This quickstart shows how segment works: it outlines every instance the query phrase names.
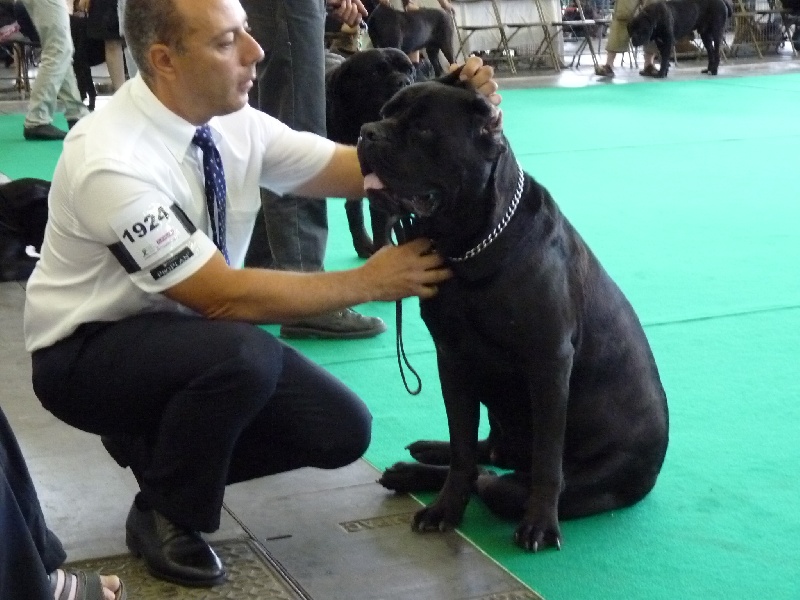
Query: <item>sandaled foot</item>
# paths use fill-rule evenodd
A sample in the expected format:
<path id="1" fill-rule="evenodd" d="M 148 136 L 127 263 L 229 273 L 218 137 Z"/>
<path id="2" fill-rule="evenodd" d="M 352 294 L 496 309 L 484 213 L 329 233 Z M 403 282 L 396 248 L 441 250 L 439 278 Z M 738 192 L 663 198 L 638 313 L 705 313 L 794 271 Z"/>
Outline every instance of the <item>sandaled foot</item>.
<path id="1" fill-rule="evenodd" d="M 596 76 L 613 78 L 615 74 L 614 73 L 613 68 L 609 65 L 597 65 L 595 68 L 595 72 Z"/>
<path id="2" fill-rule="evenodd" d="M 122 581 L 112 576 L 101 576 L 97 573 L 89 573 L 82 571 L 67 571 L 58 569 L 49 575 L 50 582 L 54 600 L 105 600 L 110 597 L 116 600 L 126 600 L 127 595 Z M 110 592 L 111 596 L 106 596 L 105 591 Z"/>
<path id="3" fill-rule="evenodd" d="M 647 77 L 658 77 L 658 70 L 653 64 L 649 64 L 639 71 L 640 76 Z"/>

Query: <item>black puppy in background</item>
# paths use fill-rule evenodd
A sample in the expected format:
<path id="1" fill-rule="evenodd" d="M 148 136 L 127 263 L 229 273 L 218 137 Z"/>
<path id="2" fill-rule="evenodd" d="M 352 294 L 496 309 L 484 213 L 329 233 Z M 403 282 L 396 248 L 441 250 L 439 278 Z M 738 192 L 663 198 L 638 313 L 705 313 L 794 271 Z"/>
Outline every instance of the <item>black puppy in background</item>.
<path id="1" fill-rule="evenodd" d="M 681 39 L 695 31 L 700 35 L 708 55 L 708 67 L 701 72 L 717 76 L 720 59 L 720 51 L 726 23 L 733 11 L 729 0 L 669 0 L 646 5 L 628 24 L 627 29 L 633 46 L 642 46 L 651 40 L 655 42 L 660 55 L 660 67 L 656 78 L 667 78 L 670 60 L 673 54 L 676 39 Z"/>
<path id="2" fill-rule="evenodd" d="M 422 49 L 432 64 L 436 76 L 441 76 L 444 72 L 439 56 L 440 51 L 449 64 L 455 63 L 453 48 L 454 30 L 451 16 L 443 10 L 436 8 L 421 8 L 403 11 L 397 10 L 376 0 L 368 0 L 364 3 L 369 13 L 367 24 L 370 39 L 374 48 L 397 48 L 408 54 Z M 404 8 L 409 4 L 408 0 L 403 0 Z"/>
<path id="3" fill-rule="evenodd" d="M 353 145 L 357 143 L 362 125 L 369 122 L 380 120 L 380 109 L 397 91 L 415 82 L 415 69 L 407 55 L 395 48 L 367 49 L 356 53 L 328 71 L 326 75 L 326 115 L 327 137 L 336 142 Z M 387 213 L 375 207 L 370 207 L 372 238 L 365 227 L 361 198 L 348 199 L 345 206 L 354 247 L 359 257 L 368 258 L 380 247 L 389 243 L 391 222 Z"/>

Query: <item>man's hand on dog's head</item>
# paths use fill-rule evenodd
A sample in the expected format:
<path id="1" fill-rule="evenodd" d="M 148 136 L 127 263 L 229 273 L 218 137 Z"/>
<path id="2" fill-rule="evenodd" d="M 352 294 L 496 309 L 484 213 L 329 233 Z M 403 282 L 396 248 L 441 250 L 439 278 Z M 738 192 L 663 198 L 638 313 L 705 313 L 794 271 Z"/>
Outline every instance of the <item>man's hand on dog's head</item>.
<path id="1" fill-rule="evenodd" d="M 493 79 L 494 71 L 492 67 L 488 65 L 484 65 L 482 59 L 476 56 L 470 56 L 462 66 L 456 65 L 450 65 L 450 72 L 457 70 L 460 66 L 461 70 L 459 77 L 460 80 L 466 82 L 477 91 L 485 95 L 492 105 L 498 106 L 502 100 L 501 96 L 497 93 L 499 87 L 496 81 Z"/>
<path id="2" fill-rule="evenodd" d="M 353 27 L 357 25 L 368 16 L 368 12 L 360 0 L 327 0 L 327 5 L 331 10 L 332 14 L 336 15 L 341 21 L 349 26 Z"/>

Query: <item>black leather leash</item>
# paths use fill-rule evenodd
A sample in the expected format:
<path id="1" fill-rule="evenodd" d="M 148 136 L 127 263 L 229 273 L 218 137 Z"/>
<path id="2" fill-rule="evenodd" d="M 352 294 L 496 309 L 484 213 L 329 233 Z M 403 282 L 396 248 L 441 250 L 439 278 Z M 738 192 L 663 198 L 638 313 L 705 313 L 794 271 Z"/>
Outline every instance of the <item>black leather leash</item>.
<path id="1" fill-rule="evenodd" d="M 407 391 L 410 395 L 416 395 L 420 394 L 422 387 L 421 379 L 417 372 L 411 365 L 404 350 L 402 335 L 402 300 L 396 300 L 396 351 L 401 378 Z M 413 219 L 411 215 L 406 217 L 402 217 L 393 225 L 393 229 L 398 245 L 413 239 Z M 417 381 L 417 387 L 412 390 L 409 386 L 405 373 L 404 366 L 413 374 Z"/>

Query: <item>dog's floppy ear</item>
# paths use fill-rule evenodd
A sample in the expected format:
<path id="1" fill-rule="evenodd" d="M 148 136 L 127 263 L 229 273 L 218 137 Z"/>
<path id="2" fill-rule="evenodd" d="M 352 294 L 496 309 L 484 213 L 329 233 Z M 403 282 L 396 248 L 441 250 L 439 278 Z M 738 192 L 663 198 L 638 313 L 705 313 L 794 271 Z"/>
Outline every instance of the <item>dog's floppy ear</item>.
<path id="1" fill-rule="evenodd" d="M 486 149 L 488 157 L 493 161 L 497 159 L 502 154 L 507 151 L 508 147 L 507 141 L 503 133 L 502 122 L 502 112 L 498 107 L 490 106 L 488 118 L 485 118 L 484 122 L 481 127 L 480 136 L 482 147 Z M 483 98 L 479 98 L 482 104 L 489 104 Z"/>

